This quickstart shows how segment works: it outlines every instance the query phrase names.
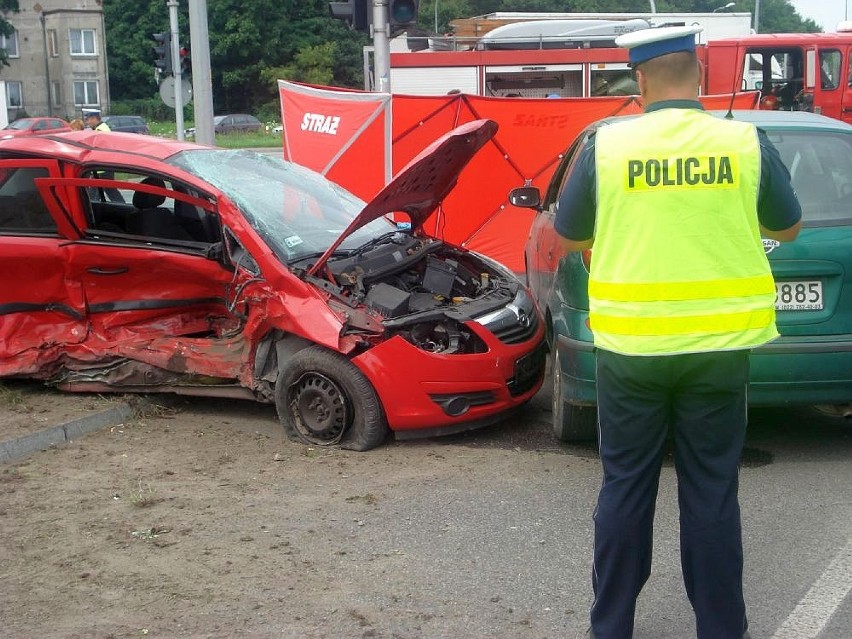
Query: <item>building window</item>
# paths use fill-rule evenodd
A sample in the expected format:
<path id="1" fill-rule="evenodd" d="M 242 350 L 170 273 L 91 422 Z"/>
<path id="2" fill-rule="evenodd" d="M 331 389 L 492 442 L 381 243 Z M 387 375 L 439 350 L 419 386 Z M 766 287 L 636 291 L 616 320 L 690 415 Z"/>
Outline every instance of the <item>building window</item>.
<path id="1" fill-rule="evenodd" d="M 16 31 L 7 36 L 0 35 L 0 47 L 6 50 L 8 57 L 13 58 L 19 57 L 18 40 L 18 35 Z"/>
<path id="2" fill-rule="evenodd" d="M 6 106 L 9 108 L 23 108 L 22 82 L 18 81 L 6 81 Z"/>
<path id="3" fill-rule="evenodd" d="M 75 106 L 97 106 L 100 104 L 98 87 L 98 81 L 74 81 L 74 102 Z"/>
<path id="4" fill-rule="evenodd" d="M 62 102 L 61 101 L 62 96 L 61 87 L 61 82 L 57 81 L 52 81 L 51 94 L 52 104 L 55 106 L 61 106 Z"/>
<path id="5" fill-rule="evenodd" d="M 96 55 L 95 42 L 95 30 L 91 29 L 71 29 L 69 33 L 70 37 L 70 51 L 71 55 Z"/>
<path id="6" fill-rule="evenodd" d="M 51 29 L 47 31 L 49 53 L 50 57 L 59 57 L 59 51 L 57 31 L 55 29 Z"/>

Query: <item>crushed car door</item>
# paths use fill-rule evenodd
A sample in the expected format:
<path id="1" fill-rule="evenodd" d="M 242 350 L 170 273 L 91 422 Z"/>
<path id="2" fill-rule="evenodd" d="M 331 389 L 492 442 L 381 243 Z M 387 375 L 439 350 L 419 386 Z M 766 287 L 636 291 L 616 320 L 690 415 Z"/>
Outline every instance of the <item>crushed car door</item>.
<path id="1" fill-rule="evenodd" d="M 54 195 L 53 206 L 61 206 L 60 192 L 76 193 L 76 204 L 71 204 L 67 211 L 80 231 L 80 238 L 67 248 L 68 277 L 78 280 L 84 292 L 91 331 L 89 346 L 103 364 L 119 357 L 120 365 L 111 364 L 77 376 L 77 380 L 98 380 L 106 386 L 161 386 L 179 383 L 174 376 L 204 376 L 229 380 L 238 377 L 244 348 L 241 338 L 242 317 L 230 307 L 229 298 L 235 273 L 222 259 L 221 232 L 212 200 L 164 177 L 94 170 L 89 177 L 39 181 L 41 189 Z M 196 219 L 178 220 L 190 210 Z"/>
<path id="2" fill-rule="evenodd" d="M 38 178 L 57 177 L 60 173 L 57 161 L 41 159 L 0 159 L 0 376 L 22 375 L 40 378 L 48 378 L 68 346 L 82 341 L 87 333 L 84 298 L 80 283 L 66 277 L 67 243 L 75 237 L 74 230 L 64 217 L 54 218 L 40 195 L 35 182 Z"/>

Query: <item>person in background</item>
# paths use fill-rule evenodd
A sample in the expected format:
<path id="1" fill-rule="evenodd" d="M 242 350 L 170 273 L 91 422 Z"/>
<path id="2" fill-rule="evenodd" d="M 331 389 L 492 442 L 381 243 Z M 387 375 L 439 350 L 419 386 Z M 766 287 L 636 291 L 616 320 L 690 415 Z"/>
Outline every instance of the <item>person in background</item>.
<path id="1" fill-rule="evenodd" d="M 110 131 L 110 127 L 101 120 L 101 114 L 100 110 L 92 109 L 83 110 L 83 119 L 86 127 L 97 131 L 108 132 Z"/>
<path id="2" fill-rule="evenodd" d="M 84 130 L 85 126 L 82 119 L 76 118 L 69 122 L 70 129 L 77 131 Z"/>
<path id="3" fill-rule="evenodd" d="M 707 114 L 698 99 L 701 66 L 695 54 L 695 36 L 701 26 L 649 28 L 617 37 L 617 45 L 627 48 L 646 112 L 642 116 L 601 126 L 583 149 L 557 204 L 554 226 L 570 252 L 593 248 L 589 279 L 590 326 L 595 344 L 599 451 L 604 475 L 594 515 L 593 592 L 588 636 L 598 639 L 629 639 L 633 634 L 636 599 L 651 573 L 655 505 L 667 437 L 673 437 L 680 515 L 680 552 L 684 585 L 695 615 L 698 639 L 741 639 L 749 636 L 742 582 L 743 554 L 737 478 L 747 423 L 749 350 L 776 338 L 774 282 L 760 235 L 783 242 L 796 239 L 802 211 L 781 158 L 765 134 L 751 124 Z"/>

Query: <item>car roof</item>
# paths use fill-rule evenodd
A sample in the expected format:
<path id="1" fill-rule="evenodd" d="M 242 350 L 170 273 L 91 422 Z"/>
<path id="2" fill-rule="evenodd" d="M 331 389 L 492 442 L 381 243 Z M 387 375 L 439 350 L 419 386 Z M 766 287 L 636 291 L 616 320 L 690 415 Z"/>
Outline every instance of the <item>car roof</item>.
<path id="1" fill-rule="evenodd" d="M 847 133 L 852 131 L 852 125 L 837 119 L 822 115 L 804 111 L 787 111 L 765 110 L 756 109 L 752 110 L 738 109 L 740 110 L 709 110 L 708 112 L 718 117 L 738 121 L 749 122 L 760 128 L 773 129 L 797 129 L 801 128 L 809 130 L 833 130 Z M 596 130 L 599 126 L 641 117 L 641 113 L 640 114 L 620 115 L 603 118 L 591 124 L 587 129 Z"/>
<path id="2" fill-rule="evenodd" d="M 760 127 L 782 128 L 794 128 L 805 127 L 811 129 L 833 129 L 845 131 L 852 131 L 852 125 L 834 118 L 806 111 L 793 111 L 759 110 L 735 110 L 730 112 L 731 119 L 750 122 Z M 729 112 L 725 111 L 712 111 L 710 112 L 721 117 L 726 117 Z"/>
<path id="3" fill-rule="evenodd" d="M 835 129 L 843 131 L 852 131 L 852 125 L 837 119 L 808 111 L 766 111 L 762 109 L 736 109 L 729 111 L 718 109 L 707 111 L 717 117 L 744 122 L 750 122 L 759 127 L 782 128 L 793 128 L 804 127 L 810 129 Z M 637 118 L 643 114 L 615 115 L 601 119 L 596 123 L 603 123 L 620 122 Z"/>
<path id="4" fill-rule="evenodd" d="M 140 156 L 146 156 L 152 159 L 162 161 L 183 150 L 212 147 L 196 143 L 131 133 L 113 132 L 106 133 L 93 130 L 84 130 L 37 136 L 29 136 L 0 140 L 0 153 L 9 152 L 50 156 L 58 159 L 75 162 L 85 162 L 94 151 L 114 152 L 119 155 L 111 155 L 110 162 L 118 162 L 120 155 L 126 156 L 129 165 L 137 164 Z"/>

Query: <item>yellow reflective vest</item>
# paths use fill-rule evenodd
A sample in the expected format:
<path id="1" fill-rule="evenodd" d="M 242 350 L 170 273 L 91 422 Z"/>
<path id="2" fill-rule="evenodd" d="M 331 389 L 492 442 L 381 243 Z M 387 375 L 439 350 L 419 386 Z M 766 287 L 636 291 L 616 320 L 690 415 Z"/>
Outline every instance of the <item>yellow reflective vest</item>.
<path id="1" fill-rule="evenodd" d="M 760 169 L 760 149 L 756 130 L 751 124 L 721 119 L 697 109 L 666 108 L 620 123 L 601 127 L 596 134 L 597 207 L 594 246 L 589 279 L 590 323 L 596 347 L 629 355 L 657 355 L 751 348 L 777 337 L 774 306 L 775 287 L 759 231 L 757 209 Z"/>

